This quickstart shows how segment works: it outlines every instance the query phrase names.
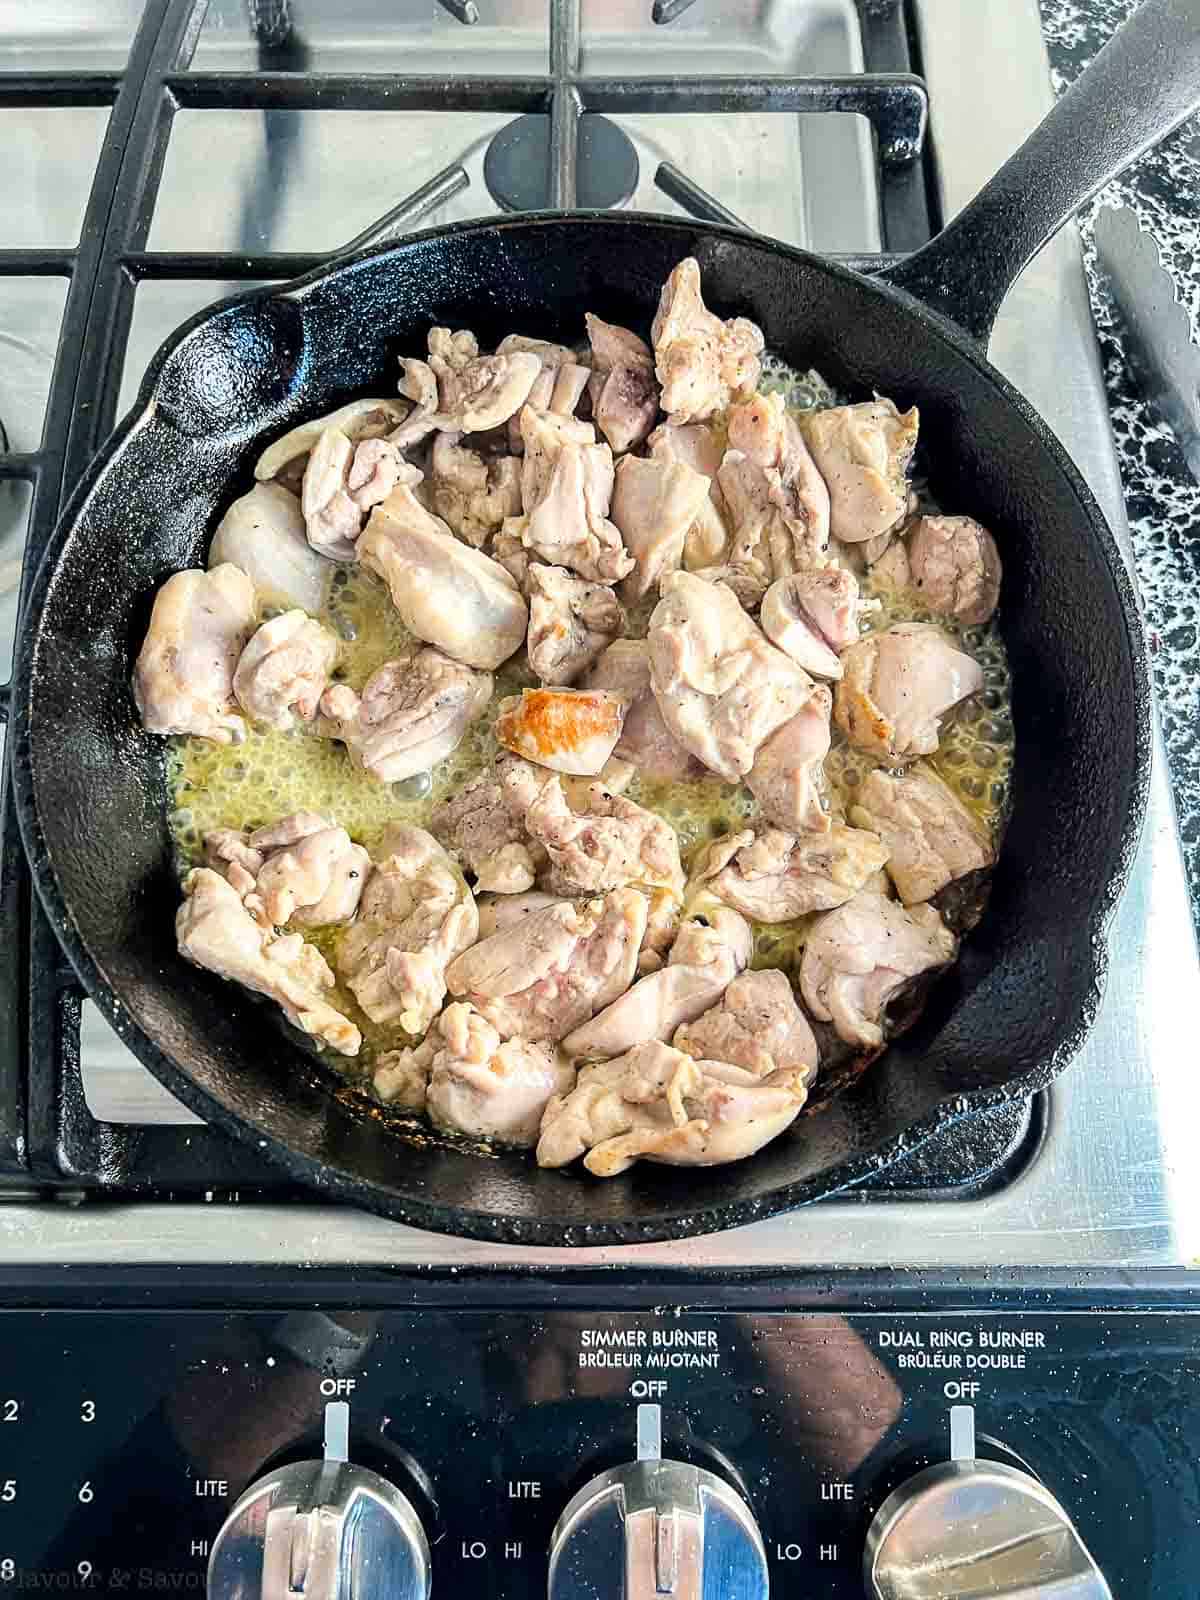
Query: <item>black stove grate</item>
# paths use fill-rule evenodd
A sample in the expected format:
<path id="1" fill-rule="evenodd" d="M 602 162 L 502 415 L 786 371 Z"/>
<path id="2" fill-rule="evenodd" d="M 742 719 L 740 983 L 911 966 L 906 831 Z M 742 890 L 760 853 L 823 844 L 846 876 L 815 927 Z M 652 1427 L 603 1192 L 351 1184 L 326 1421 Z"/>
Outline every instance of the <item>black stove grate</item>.
<path id="1" fill-rule="evenodd" d="M 0 450 L 0 480 L 24 480 L 32 486 L 22 602 L 62 506 L 114 421 L 137 284 L 154 278 L 249 282 L 288 279 L 326 263 L 328 255 L 150 252 L 146 246 L 176 109 L 504 111 L 550 119 L 549 204 L 568 207 L 576 202 L 580 119 L 596 112 L 851 112 L 867 117 L 875 133 L 885 255 L 852 259 L 867 272 L 927 241 L 938 222 L 931 207 L 926 87 L 913 68 L 913 46 L 902 0 L 858 0 L 866 72 L 846 77 L 603 78 L 581 72 L 579 0 L 550 0 L 550 69 L 544 76 L 507 78 L 321 74 L 308 70 L 308 48 L 291 28 L 287 0 L 258 0 L 248 9 L 258 42 L 260 71 L 237 73 L 188 71 L 205 13 L 205 0 L 147 0 L 124 73 L 0 74 L 0 107 L 108 105 L 112 111 L 75 250 L 0 250 L 0 275 L 65 276 L 68 290 L 41 446 L 28 454 Z M 86 1105 L 80 1062 L 81 988 L 33 897 L 6 783 L 0 801 L 0 1184 L 162 1197 L 278 1191 L 284 1182 L 250 1149 L 205 1126 L 132 1126 L 98 1121 Z M 1041 1133 L 1037 1109 L 1017 1107 L 973 1122 L 917 1153 L 873 1186 L 876 1194 L 978 1195 L 1023 1163 Z M 347 253 L 405 232 L 468 182 L 466 172 L 455 162 L 342 249 Z M 698 218 L 742 224 L 678 169 L 664 163 L 655 175 L 658 188 Z M 694 1 L 655 0 L 654 21 L 669 23 Z M 473 0 L 440 0 L 464 24 L 476 20 Z"/>

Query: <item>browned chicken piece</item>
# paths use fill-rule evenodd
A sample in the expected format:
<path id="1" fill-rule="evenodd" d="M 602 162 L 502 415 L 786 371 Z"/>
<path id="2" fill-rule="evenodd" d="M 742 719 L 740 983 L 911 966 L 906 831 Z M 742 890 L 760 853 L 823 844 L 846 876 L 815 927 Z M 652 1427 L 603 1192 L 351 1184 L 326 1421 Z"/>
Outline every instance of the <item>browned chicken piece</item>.
<path id="1" fill-rule="evenodd" d="M 989 621 L 998 603 L 1001 580 L 1001 563 L 992 534 L 971 518 L 963 516 L 923 516 L 917 521 L 908 540 L 907 556 L 913 587 L 920 592 L 932 610 L 955 617 L 967 624 L 978 625 Z"/>
<path id="2" fill-rule="evenodd" d="M 563 896 L 539 890 L 512 894 L 484 894 L 477 897 L 477 907 L 479 918 L 479 936 L 481 940 L 517 925 L 531 915 L 560 902 Z"/>
<path id="3" fill-rule="evenodd" d="M 661 585 L 662 596 L 651 617 L 648 638 L 653 690 L 664 719 L 677 740 L 708 768 L 734 783 L 749 771 L 761 744 L 798 711 L 811 693 L 811 681 L 786 655 L 771 646 L 729 588 L 681 571 L 666 575 Z"/>
<path id="4" fill-rule="evenodd" d="M 823 764 L 830 747 L 831 692 L 824 684 L 811 686 L 809 697 L 796 714 L 767 738 L 759 748 L 745 782 L 758 801 L 761 812 L 770 821 L 793 832 L 828 831 L 830 824 L 828 793 Z"/>
<path id="5" fill-rule="evenodd" d="M 829 540 L 830 510 L 829 492 L 808 451 L 798 425 L 786 411 L 782 395 L 756 395 L 742 405 L 732 407 L 729 414 L 729 445 L 717 474 L 733 527 L 729 558 L 732 565 L 757 567 L 770 579 L 780 579 L 803 568 L 823 565 Z"/>
<path id="6" fill-rule="evenodd" d="M 744 972 L 731 983 L 718 1003 L 693 1022 L 683 1024 L 674 1034 L 673 1046 L 696 1058 L 723 1061 L 764 1078 L 781 1069 L 805 1074 L 808 1084 L 817 1076 L 818 1048 L 810 1024 L 796 1002 L 790 982 L 784 973 L 775 969 Z"/>
<path id="7" fill-rule="evenodd" d="M 434 768 L 456 749 L 470 725 L 484 713 L 492 697 L 493 681 L 489 673 L 474 671 L 431 647 L 423 647 L 379 666 L 366 682 L 361 697 L 344 684 L 330 686 L 321 699 L 318 732 L 345 743 L 355 764 L 382 783 L 394 783 Z"/>
<path id="8" fill-rule="evenodd" d="M 234 501 L 218 525 L 210 547 L 207 564 L 210 570 L 228 562 L 237 566 L 251 579 L 260 603 L 287 608 L 296 607 L 310 613 L 318 612 L 327 600 L 332 572 L 331 564 L 309 546 L 298 497 L 276 482 L 265 482 Z"/>
<path id="9" fill-rule="evenodd" d="M 951 963 L 956 952 L 956 941 L 932 906 L 923 905 L 907 910 L 888 898 L 864 890 L 835 910 L 829 911 L 814 924 L 805 945 L 800 968 L 801 993 L 810 1013 L 820 1021 L 831 1022 L 840 1038 L 851 1045 L 875 1048 L 883 1044 L 883 1019 L 887 1006 L 918 976 Z"/>
<path id="10" fill-rule="evenodd" d="M 245 722 L 237 712 L 233 688 L 236 666 L 254 628 L 255 596 L 253 583 L 239 567 L 223 563 L 206 572 L 197 569 L 176 573 L 163 584 L 154 601 L 149 627 L 133 671 L 132 692 L 144 727 L 151 733 L 192 735 L 223 744 L 243 742 L 246 732 Z"/>
<path id="11" fill-rule="evenodd" d="M 525 587 L 529 602 L 529 622 L 527 652 L 530 666 L 544 685 L 570 685 L 588 669 L 625 626 L 625 613 L 610 587 L 577 577 L 564 568 L 530 563 Z"/>
<path id="12" fill-rule="evenodd" d="M 410 408 L 404 401 L 384 398 L 353 401 L 334 412 L 298 425 L 268 447 L 260 456 L 255 466 L 255 478 L 260 482 L 280 478 L 288 480 L 286 487 L 298 486 L 306 460 L 326 428 L 335 427 L 354 444 L 363 440 L 383 437 L 402 424 L 407 418 Z"/>
<path id="13" fill-rule="evenodd" d="M 608 691 L 544 688 L 523 690 L 520 695 L 507 697 L 500 702 L 495 725 L 496 738 L 507 749 L 527 760 L 559 773 L 584 776 L 597 775 L 611 756 L 621 733 L 626 702 Z"/>
<path id="14" fill-rule="evenodd" d="M 835 823 L 827 833 L 797 836 L 773 827 L 746 830 L 714 841 L 693 865 L 693 880 L 745 916 L 766 924 L 786 923 L 811 912 L 833 909 L 853 897 L 886 862 L 888 850 L 875 832 Z"/>
<path id="15" fill-rule="evenodd" d="M 693 575 L 711 584 L 721 584 L 730 589 L 744 610 L 750 613 L 758 610 L 768 587 L 768 576 L 757 564 L 753 566 L 728 564 L 696 569 Z"/>
<path id="16" fill-rule="evenodd" d="M 444 1002 L 447 964 L 472 944 L 479 930 L 474 898 L 442 847 L 427 831 L 406 824 L 392 823 L 386 830 L 363 895 L 358 918 L 343 935 L 337 951 L 337 969 L 366 1015 L 376 1024 L 398 1023 L 410 1035 L 423 1035 Z"/>
<path id="17" fill-rule="evenodd" d="M 728 560 L 730 540 L 728 524 L 728 509 L 717 477 L 725 447 L 710 423 L 677 424 L 668 421 L 657 427 L 648 440 L 650 457 L 654 460 L 685 465 L 710 480 L 708 498 L 701 506 L 685 537 L 683 551 L 683 565 L 688 571 L 722 564 Z"/>
<path id="18" fill-rule="evenodd" d="M 576 1087 L 568 1095 L 552 1098 L 546 1108 L 536 1151 L 539 1166 L 562 1167 L 583 1154 L 585 1167 L 597 1177 L 620 1175 L 639 1159 L 680 1166 L 713 1166 L 743 1159 L 760 1150 L 793 1122 L 807 1099 L 806 1072 L 782 1069 L 764 1079 L 726 1062 L 699 1060 L 656 1040 L 639 1045 L 617 1060 L 582 1068 Z"/>
<path id="19" fill-rule="evenodd" d="M 248 833 L 229 829 L 214 830 L 204 837 L 205 864 L 221 873 L 240 894 L 248 910 L 265 928 L 280 927 L 290 922 L 307 928 L 349 922 L 355 915 L 370 868 L 370 857 L 362 847 L 353 843 L 346 831 L 321 814 L 299 811 Z"/>
<path id="20" fill-rule="evenodd" d="M 183 885 L 185 899 L 176 917 L 176 935 L 181 956 L 195 964 L 276 1001 L 292 1024 L 345 1056 L 356 1056 L 361 1046 L 360 1030 L 323 998 L 321 991 L 334 985 L 333 975 L 319 952 L 297 933 L 279 937 L 255 921 L 236 890 L 220 874 L 204 867 L 190 871 Z"/>
<path id="21" fill-rule="evenodd" d="M 377 1057 L 372 1086 L 379 1099 L 393 1109 L 415 1115 L 425 1111 L 428 1082 L 434 1056 L 441 1041 L 435 1030 L 431 1029 L 427 1037 L 417 1045 L 382 1053 Z"/>
<path id="22" fill-rule="evenodd" d="M 563 1048 L 572 1058 L 586 1060 L 613 1058 L 650 1039 L 669 1040 L 681 1025 L 700 1016 L 717 1001 L 729 985 L 750 963 L 753 945 L 751 931 L 741 916 L 708 897 L 681 922 L 666 965 L 643 977 L 593 1017 L 563 1038 Z"/>
<path id="23" fill-rule="evenodd" d="M 633 332 L 587 313 L 585 318 L 592 354 L 592 371 L 589 386 L 595 423 L 616 455 L 634 449 L 648 436 L 658 413 L 659 394 L 654 372 L 654 358 L 650 347 Z"/>
<path id="24" fill-rule="evenodd" d="M 233 678 L 235 698 L 250 720 L 286 732 L 300 722 L 312 721 L 337 653 L 337 641 L 328 630 L 297 608 L 261 624 L 243 649 Z"/>
<path id="25" fill-rule="evenodd" d="M 522 408 L 543 365 L 537 354 L 519 351 L 480 357 L 476 338 L 466 330 L 451 334 L 448 329 L 435 327 L 428 332 L 428 362 L 410 359 L 404 361 L 401 388 L 436 429 L 460 433 L 485 432 L 505 422 Z"/>
<path id="26" fill-rule="evenodd" d="M 630 764 L 648 778 L 654 780 L 696 781 L 711 776 L 701 762 L 676 740 L 665 722 L 652 689 L 648 645 L 644 640 L 617 639 L 605 650 L 585 679 L 585 688 L 607 690 L 622 697 L 628 704 L 620 738 L 614 749 L 614 757 Z"/>
<path id="27" fill-rule="evenodd" d="M 522 476 L 522 497 L 527 523 L 522 536 L 525 546 L 548 564 L 566 566 L 591 581 L 616 582 L 633 569 L 634 559 L 625 551 L 619 530 L 608 518 L 614 483 L 613 455 L 608 445 L 595 444 L 592 425 L 536 411 L 527 405 L 520 415 L 525 448 Z"/>
<path id="28" fill-rule="evenodd" d="M 959 702 L 983 688 L 983 672 L 973 658 L 954 648 L 946 634 L 935 624 L 897 623 L 850 646 L 841 657 L 845 675 L 835 690 L 835 720 L 852 744 L 897 763 L 936 751 L 942 716 Z"/>
<path id="29" fill-rule="evenodd" d="M 500 665 L 524 643 L 528 610 L 512 576 L 496 562 L 455 538 L 442 520 L 426 511 L 406 484 L 401 486 L 380 506 L 375 508 L 357 546 L 359 561 L 386 581 L 394 604 L 411 633 L 468 666 L 489 671 Z"/>
<path id="30" fill-rule="evenodd" d="M 486 772 L 434 809 L 430 830 L 447 846 L 465 870 L 476 876 L 476 890 L 518 895 L 533 888 L 537 872 L 546 860 L 544 852 L 529 839 L 524 826 L 526 812 L 548 779 L 546 772 L 516 757 L 502 753 L 491 772 Z"/>
<path id="31" fill-rule="evenodd" d="M 352 562 L 355 558 L 355 544 L 362 527 L 362 510 L 349 493 L 349 477 L 356 447 L 341 429 L 330 425 L 322 432 L 308 457 L 303 479 L 301 505 L 308 541 L 312 548 L 330 560 Z"/>
<path id="32" fill-rule="evenodd" d="M 802 423 L 803 434 L 816 465 L 828 487 L 830 499 L 830 527 L 834 538 L 851 543 L 878 538 L 894 529 L 907 514 L 909 498 L 908 468 L 916 445 L 919 417 L 915 407 L 902 415 L 891 400 L 879 397 L 872 401 L 813 412 Z"/>
<path id="33" fill-rule="evenodd" d="M 707 310 L 701 297 L 700 270 L 696 259 L 686 258 L 675 267 L 663 288 L 652 327 L 657 376 L 662 389 L 661 404 L 673 423 L 685 423 L 706 418 L 726 409 L 732 400 L 748 399 L 756 389 L 761 372 L 762 333 L 755 324 L 742 317 L 723 321 Z"/>
<path id="34" fill-rule="evenodd" d="M 564 900 L 477 944 L 450 965 L 446 975 L 451 993 L 467 998 L 505 1038 L 558 1041 L 627 989 L 633 978 L 647 916 L 646 898 L 635 889 L 626 888 L 578 905 Z"/>
<path id="35" fill-rule="evenodd" d="M 889 852 L 887 870 L 906 906 L 926 901 L 955 879 L 991 865 L 993 854 L 986 830 L 928 764 L 923 761 L 899 776 L 876 769 L 869 773 L 859 790 L 857 803 L 851 808 L 851 820 L 880 834 Z"/>
<path id="36" fill-rule="evenodd" d="M 595 895 L 630 884 L 646 888 L 664 887 L 680 898 L 684 884 L 677 834 L 666 820 L 622 796 L 607 792 L 600 783 L 592 784 L 584 807 L 575 810 L 569 805 L 560 780 L 554 779 L 545 784 L 526 814 L 525 824 L 530 837 L 545 848 L 550 862 L 544 886 L 561 896 Z"/>
<path id="37" fill-rule="evenodd" d="M 433 1057 L 425 1106 L 434 1125 L 445 1130 L 529 1147 L 537 1143 L 542 1115 L 551 1096 L 568 1092 L 575 1082 L 575 1069 L 559 1057 L 552 1045 L 515 1038 L 503 1041 L 495 1028 L 470 1005 L 459 1001 L 448 1006 L 438 1020 L 439 1047 Z"/>
<path id="38" fill-rule="evenodd" d="M 626 602 L 635 603 L 658 585 L 663 575 L 680 567 L 685 538 L 702 506 L 708 503 L 709 480 L 682 463 L 669 463 L 626 455 L 618 465 L 610 515 L 637 565 L 622 582 L 621 591 Z"/>
<path id="39" fill-rule="evenodd" d="M 846 569 L 833 567 L 799 572 L 773 583 L 762 600 L 761 625 L 768 638 L 807 671 L 816 676 L 837 680 L 844 675 L 839 653 L 858 640 L 861 614 L 878 609 L 879 601 L 861 599 L 857 579 Z"/>
<path id="40" fill-rule="evenodd" d="M 521 513 L 520 464 L 514 456 L 501 456 L 487 461 L 478 451 L 460 445 L 461 435 L 441 431 L 435 437 L 431 453 L 429 486 L 431 510 L 442 518 L 454 533 L 474 548 L 479 549 L 500 529 L 505 519 Z"/>

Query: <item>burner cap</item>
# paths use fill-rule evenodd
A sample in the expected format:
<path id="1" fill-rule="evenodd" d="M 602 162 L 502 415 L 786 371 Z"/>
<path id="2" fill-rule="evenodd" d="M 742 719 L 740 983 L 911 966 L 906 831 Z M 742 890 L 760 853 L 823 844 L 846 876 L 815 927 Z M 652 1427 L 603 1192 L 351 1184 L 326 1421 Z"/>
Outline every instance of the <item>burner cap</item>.
<path id="1" fill-rule="evenodd" d="M 486 152 L 484 164 L 485 183 L 496 202 L 507 211 L 517 212 L 544 209 L 550 205 L 550 116 L 530 113 L 508 124 L 495 135 Z M 631 197 L 638 183 L 639 163 L 632 141 L 616 124 L 599 114 L 584 114 L 579 120 L 577 203 L 580 207 L 605 209 L 620 206 Z"/>

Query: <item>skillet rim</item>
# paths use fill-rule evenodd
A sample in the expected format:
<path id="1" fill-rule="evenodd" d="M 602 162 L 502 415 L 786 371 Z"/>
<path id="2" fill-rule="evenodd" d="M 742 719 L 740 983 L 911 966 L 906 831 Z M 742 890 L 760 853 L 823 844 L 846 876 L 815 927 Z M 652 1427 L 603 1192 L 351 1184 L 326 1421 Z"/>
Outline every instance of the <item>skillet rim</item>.
<path id="1" fill-rule="evenodd" d="M 975 340 L 951 320 L 883 277 L 869 276 L 821 255 L 733 227 L 647 213 L 580 210 L 539 212 L 432 227 L 347 257 L 288 281 L 235 294 L 204 308 L 182 323 L 155 352 L 132 407 L 100 447 L 64 506 L 39 563 L 20 622 L 12 687 L 8 760 L 21 835 L 39 902 L 86 992 L 121 1038 L 168 1089 L 207 1123 L 252 1146 L 309 1190 L 416 1228 L 496 1243 L 571 1248 L 657 1243 L 745 1225 L 850 1188 L 915 1150 L 951 1125 L 1045 1089 L 1071 1062 L 1095 1022 L 1109 970 L 1107 932 L 1129 877 L 1144 825 L 1153 759 L 1152 697 L 1146 643 L 1133 581 L 1107 520 L 1064 446 L 1030 402 L 995 367 Z M 302 299 L 306 290 L 363 264 L 435 239 L 552 227 L 567 222 L 601 228 L 645 224 L 686 237 L 724 240 L 802 264 L 896 305 L 916 323 L 922 337 L 949 345 L 957 358 L 967 361 L 1033 431 L 1058 468 L 1092 530 L 1117 594 L 1133 678 L 1134 749 L 1129 802 L 1110 870 L 1080 937 L 1088 940 L 1091 976 L 1086 995 L 1057 1047 L 1038 1065 L 1003 1084 L 949 1098 L 885 1143 L 838 1163 L 826 1176 L 800 1179 L 756 1198 L 642 1212 L 636 1220 L 587 1223 L 511 1217 L 420 1198 L 298 1151 L 264 1127 L 229 1111 L 156 1044 L 110 984 L 86 945 L 61 886 L 42 824 L 35 768 L 34 697 L 45 607 L 65 550 L 92 493 L 132 438 L 153 415 L 163 367 L 198 328 L 237 305 Z"/>

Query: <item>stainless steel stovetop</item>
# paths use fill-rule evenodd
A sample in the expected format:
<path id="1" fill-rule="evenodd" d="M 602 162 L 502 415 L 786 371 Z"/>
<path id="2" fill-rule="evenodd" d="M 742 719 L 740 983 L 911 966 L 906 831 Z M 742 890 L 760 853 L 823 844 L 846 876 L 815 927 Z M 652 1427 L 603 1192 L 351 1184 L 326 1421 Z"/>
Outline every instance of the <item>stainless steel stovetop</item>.
<path id="1" fill-rule="evenodd" d="M 975 1201 L 841 1199 L 737 1231 L 670 1245 L 573 1252 L 517 1249 L 434 1236 L 343 1209 L 287 1204 L 80 1203 L 12 1196 L 0 1208 L 0 1262 L 171 1262 L 628 1265 L 686 1267 L 1187 1265 L 1200 1258 L 1200 1170 L 1193 1153 L 1196 1101 L 1193 1033 L 1200 974 L 1161 751 L 1142 848 L 1112 933 L 1108 991 L 1096 1026 L 1076 1065 L 1050 1092 L 1042 1144 L 1014 1180 Z M 148 249 L 155 251 L 335 251 L 415 184 L 458 162 L 470 180 L 426 219 L 431 224 L 494 211 L 482 171 L 484 148 L 508 113 L 275 112 L 182 109 L 176 115 Z M 881 240 L 871 129 L 852 115 L 637 115 L 617 118 L 636 144 L 642 174 L 630 204 L 641 210 L 676 210 L 651 180 L 660 161 L 670 161 L 749 226 L 819 251 L 878 252 Z M 1048 108 L 1051 92 L 1036 0 L 916 0 L 912 21 L 928 90 L 941 208 L 947 218 L 965 202 Z M 616 78 L 861 71 L 860 14 L 852 0 L 703 0 L 666 30 L 652 26 L 647 0 L 584 0 L 581 31 L 585 69 Z M 1026 272 L 1000 315 L 991 355 L 1048 419 L 1084 472 L 1129 555 L 1123 505 L 1077 239 L 1069 228 Z M 542 74 L 550 45 L 544 2 L 495 0 L 471 29 L 429 3 L 310 0 L 291 7 L 313 71 Z M 9 139 L 4 243 L 55 246 L 73 243 L 107 110 L 0 111 Z M 118 68 L 137 12 L 132 0 L 27 7 L 18 0 L 0 0 L 0 69 Z M 0 414 L 18 451 L 36 446 L 64 295 L 54 279 L 0 278 Z M 92 1111 L 115 1121 L 192 1121 L 85 1007 L 84 1078 Z M 154 349 L 185 316 L 236 286 L 174 279 L 140 284 L 121 391 L 124 410 Z M 194 68 L 250 71 L 260 62 L 238 0 L 214 0 L 198 36 Z M 11 648 L 25 501 L 10 490 L 0 493 L 0 650 Z"/>

